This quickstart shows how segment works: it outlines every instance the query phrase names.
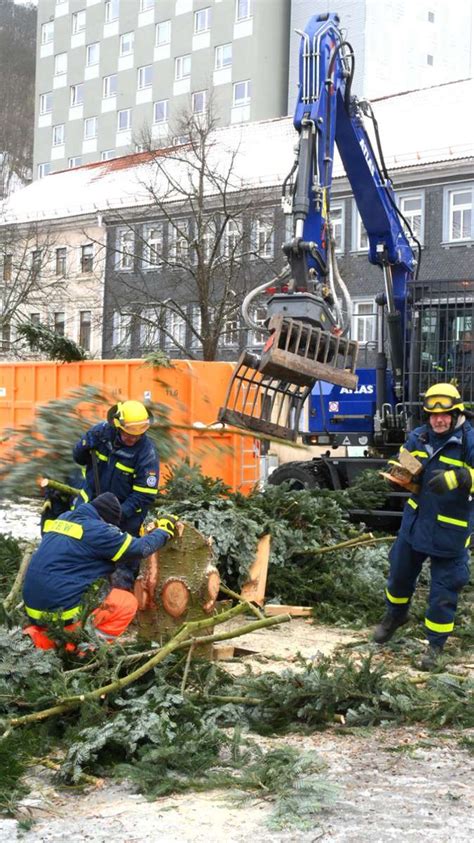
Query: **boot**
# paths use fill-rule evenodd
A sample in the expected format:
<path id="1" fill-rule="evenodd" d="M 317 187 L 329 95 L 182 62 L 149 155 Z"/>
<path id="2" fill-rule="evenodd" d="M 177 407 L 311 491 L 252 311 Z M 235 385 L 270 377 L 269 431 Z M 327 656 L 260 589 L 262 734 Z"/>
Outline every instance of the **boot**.
<path id="1" fill-rule="evenodd" d="M 440 658 L 442 654 L 443 650 L 443 646 L 436 646 L 430 643 L 425 653 L 422 657 L 420 663 L 420 669 L 424 671 L 430 671 L 434 669 L 438 666 Z"/>
<path id="2" fill-rule="evenodd" d="M 408 612 L 402 615 L 394 616 L 390 610 L 387 610 L 382 620 L 375 628 L 372 639 L 376 644 L 383 644 L 390 640 L 397 629 L 408 622 Z"/>

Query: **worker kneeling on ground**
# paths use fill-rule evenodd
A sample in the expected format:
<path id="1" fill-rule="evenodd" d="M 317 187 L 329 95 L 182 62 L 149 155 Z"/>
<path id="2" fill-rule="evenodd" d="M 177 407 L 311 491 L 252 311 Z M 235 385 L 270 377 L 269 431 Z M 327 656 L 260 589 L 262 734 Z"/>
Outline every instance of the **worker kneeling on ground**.
<path id="1" fill-rule="evenodd" d="M 75 500 L 76 507 L 83 501 L 89 502 L 100 493 L 111 492 L 120 500 L 122 512 L 120 528 L 138 537 L 140 527 L 157 495 L 159 478 L 159 459 L 152 441 L 146 434 L 152 418 L 148 410 L 140 401 L 129 400 L 110 407 L 106 421 L 98 424 L 89 429 L 74 446 L 73 459 L 84 468 L 84 478 L 81 490 L 81 497 Z"/>
<path id="2" fill-rule="evenodd" d="M 406 502 L 399 534 L 390 552 L 390 569 L 386 590 L 386 614 L 374 631 L 374 641 L 379 644 L 387 642 L 398 628 L 407 622 L 409 606 L 423 563 L 429 556 L 431 560 L 431 582 L 425 622 L 429 645 L 420 665 L 423 670 L 435 668 L 448 636 L 452 634 L 459 593 L 469 580 L 469 544 L 474 525 L 474 503 L 472 496 L 474 489 L 474 429 L 466 418 L 460 392 L 450 383 L 440 383 L 429 388 L 426 393 L 423 406 L 427 421 L 411 433 L 404 447 L 423 464 L 419 487 Z"/>
<path id="3" fill-rule="evenodd" d="M 91 616 L 96 633 L 110 642 L 125 631 L 137 612 L 137 600 L 131 591 L 141 560 L 158 550 L 173 536 L 177 517 L 173 516 L 158 519 L 154 530 L 141 538 L 135 538 L 119 529 L 121 509 L 118 499 L 112 493 L 103 493 L 92 502 L 80 505 L 77 509 L 63 514 L 58 519 L 45 522 L 42 541 L 32 557 L 26 574 L 23 592 L 26 614 L 35 623 L 23 629 L 40 649 L 53 649 L 55 645 L 43 627 L 49 619 L 60 619 L 72 623 L 64 628 L 71 631 L 77 627 L 77 618 L 81 611 L 81 601 L 92 584 L 102 578 L 110 578 L 113 584 L 108 594 Z M 114 579 L 117 562 L 120 562 L 120 576 Z"/>

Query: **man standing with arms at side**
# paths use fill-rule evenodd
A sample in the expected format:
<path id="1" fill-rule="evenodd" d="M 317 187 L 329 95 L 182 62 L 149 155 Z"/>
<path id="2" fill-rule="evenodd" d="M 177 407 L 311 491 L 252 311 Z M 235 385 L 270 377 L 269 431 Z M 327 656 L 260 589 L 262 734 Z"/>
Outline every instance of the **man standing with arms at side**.
<path id="1" fill-rule="evenodd" d="M 439 383 L 427 389 L 423 404 L 427 422 L 410 433 L 404 448 L 423 463 L 419 490 L 406 501 L 401 527 L 397 538 L 390 552 L 390 569 L 386 590 L 386 614 L 373 632 L 373 640 L 380 645 L 390 640 L 397 628 L 407 622 L 409 605 L 424 561 L 429 557 L 431 561 L 431 583 L 425 625 L 429 646 L 421 661 L 421 669 L 428 670 L 435 668 L 446 641 L 454 628 L 454 620 L 459 593 L 469 580 L 469 545 L 474 526 L 474 430 L 464 414 L 464 405 L 456 387 L 448 383 Z"/>

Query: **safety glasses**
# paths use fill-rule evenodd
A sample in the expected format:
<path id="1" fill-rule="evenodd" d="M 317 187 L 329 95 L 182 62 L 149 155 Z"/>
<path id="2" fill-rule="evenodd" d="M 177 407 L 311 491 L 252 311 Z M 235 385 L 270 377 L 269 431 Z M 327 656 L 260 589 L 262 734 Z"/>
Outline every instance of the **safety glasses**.
<path id="1" fill-rule="evenodd" d="M 443 410 L 451 410 L 456 402 L 454 398 L 447 396 L 430 396 L 425 398 L 424 405 L 425 409 L 430 410 L 434 410 L 438 409 Z"/>

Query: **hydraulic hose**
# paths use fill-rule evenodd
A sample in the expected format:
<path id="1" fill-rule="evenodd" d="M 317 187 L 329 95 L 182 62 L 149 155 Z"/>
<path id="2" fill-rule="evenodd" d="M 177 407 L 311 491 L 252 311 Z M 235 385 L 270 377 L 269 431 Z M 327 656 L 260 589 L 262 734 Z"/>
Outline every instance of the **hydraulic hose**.
<path id="1" fill-rule="evenodd" d="M 274 284 L 280 282 L 291 271 L 288 265 L 282 272 L 271 281 L 263 283 L 249 292 L 243 300 L 241 311 L 246 325 L 253 330 L 262 331 L 262 325 L 255 322 L 250 314 L 250 306 L 253 300 L 259 295 Z"/>

